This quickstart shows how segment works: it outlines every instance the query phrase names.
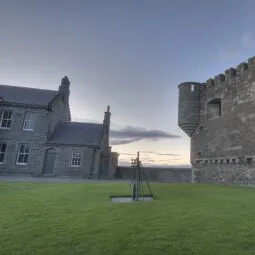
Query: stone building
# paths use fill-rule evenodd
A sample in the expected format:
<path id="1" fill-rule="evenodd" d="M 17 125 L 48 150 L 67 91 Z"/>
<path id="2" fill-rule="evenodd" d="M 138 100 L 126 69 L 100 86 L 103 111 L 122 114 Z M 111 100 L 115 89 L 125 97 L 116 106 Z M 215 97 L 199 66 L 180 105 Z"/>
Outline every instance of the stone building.
<path id="1" fill-rule="evenodd" d="M 112 153 L 109 144 L 110 116 L 111 118 L 110 107 L 108 106 L 102 124 L 73 122 L 72 123 L 69 105 L 70 86 L 70 82 L 68 78 L 64 76 L 58 90 L 48 90 L 2 85 L 0 87 L 0 173 L 5 174 L 30 174 L 36 176 L 46 175 L 65 176 L 71 176 L 89 178 L 98 178 L 102 177 L 107 178 L 111 168 L 111 159 Z"/>
<path id="2" fill-rule="evenodd" d="M 183 83 L 179 85 L 179 98 L 178 125 L 191 139 L 191 152 L 190 163 L 192 164 L 194 181 L 201 182 L 218 182 L 242 184 L 250 184 L 255 182 L 255 76 L 255 57 L 248 59 L 248 63 L 241 63 L 236 68 L 231 68 L 225 71 L 225 74 L 220 74 L 209 80 L 205 83 L 189 82 Z"/>

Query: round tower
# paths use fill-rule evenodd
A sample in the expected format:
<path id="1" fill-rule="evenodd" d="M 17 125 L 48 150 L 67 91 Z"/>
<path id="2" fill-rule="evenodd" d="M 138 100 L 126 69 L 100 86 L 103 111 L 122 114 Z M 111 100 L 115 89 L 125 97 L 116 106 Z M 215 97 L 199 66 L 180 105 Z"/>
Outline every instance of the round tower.
<path id="1" fill-rule="evenodd" d="M 181 129 L 190 137 L 191 137 L 193 133 L 196 129 L 199 124 L 200 118 L 200 90 L 201 84 L 196 82 L 184 82 L 186 83 L 182 83 L 178 86 L 179 90 L 178 114 L 178 124 Z"/>

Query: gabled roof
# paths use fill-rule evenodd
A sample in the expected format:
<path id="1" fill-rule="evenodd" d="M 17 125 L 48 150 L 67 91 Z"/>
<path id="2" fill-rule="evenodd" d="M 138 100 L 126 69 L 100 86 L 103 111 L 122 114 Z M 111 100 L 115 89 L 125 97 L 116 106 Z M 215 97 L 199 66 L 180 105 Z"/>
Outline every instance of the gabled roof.
<path id="1" fill-rule="evenodd" d="M 58 91 L 52 90 L 39 89 L 33 88 L 23 87 L 4 85 L 0 85 L 0 97 L 3 102 L 5 102 L 15 104 L 21 104 L 35 106 L 45 107 L 49 105 L 49 104 L 54 98 L 57 95 Z"/>
<path id="2" fill-rule="evenodd" d="M 90 123 L 72 122 L 61 122 L 56 128 L 52 135 L 51 136 L 48 140 L 47 144 L 73 145 L 88 146 L 100 146 L 100 140 L 103 128 L 103 124 Z"/>

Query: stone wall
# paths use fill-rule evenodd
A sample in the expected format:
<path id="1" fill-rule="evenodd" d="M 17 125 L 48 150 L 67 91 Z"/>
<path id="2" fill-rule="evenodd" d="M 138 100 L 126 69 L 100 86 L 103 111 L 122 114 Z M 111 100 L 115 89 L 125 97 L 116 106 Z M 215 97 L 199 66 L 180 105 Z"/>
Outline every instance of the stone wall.
<path id="1" fill-rule="evenodd" d="M 54 171 L 53 175 L 55 176 L 59 176 L 66 177 L 66 176 L 73 177 L 78 177 L 87 178 L 92 177 L 97 178 L 98 172 L 97 166 L 95 164 L 95 160 L 93 163 L 93 158 L 94 156 L 96 160 L 96 155 L 93 148 L 82 147 L 72 146 L 59 146 L 55 147 L 49 147 L 46 149 L 53 148 L 56 150 L 56 155 L 54 165 Z M 81 165 L 78 167 L 71 167 L 72 150 L 81 150 L 82 152 L 81 161 Z"/>
<path id="2" fill-rule="evenodd" d="M 199 123 L 191 136 L 191 163 L 194 169 L 201 181 L 217 181 L 223 178 L 230 182 L 237 183 L 240 178 L 245 180 L 247 171 L 252 174 L 253 163 L 255 159 L 255 57 L 248 59 L 248 63 L 241 63 L 235 68 L 231 68 L 225 71 L 225 74 L 219 74 L 212 79 L 208 79 L 206 83 L 201 83 L 200 90 L 200 118 Z M 188 104 L 190 99 L 187 96 L 183 103 Z M 179 106 L 179 111 L 183 111 L 183 107 Z M 180 87 L 180 96 L 183 93 Z M 192 99 L 189 103 L 193 104 Z"/>
<path id="3" fill-rule="evenodd" d="M 63 96 L 59 94 L 52 103 L 51 106 L 52 109 L 51 114 L 51 120 L 49 126 L 49 132 L 48 137 L 54 131 L 56 126 L 62 121 L 71 121 L 71 119 L 69 111 L 69 104 L 67 100 Z"/>
<path id="4" fill-rule="evenodd" d="M 145 171 L 144 172 L 149 182 L 150 181 L 168 182 L 171 183 L 181 183 L 192 182 L 192 169 L 190 168 L 158 168 L 144 167 L 141 169 Z M 133 171 L 131 167 L 118 166 L 116 171 L 115 178 L 122 179 L 127 179 L 131 180 L 132 178 Z"/>
<path id="5" fill-rule="evenodd" d="M 32 108 L 26 107 L 18 107 L 5 105 L 1 107 L 0 111 L 7 110 L 13 111 L 11 127 L 8 129 L 0 129 L 0 141 L 7 143 L 7 147 L 5 156 L 4 161 L 0 166 L 0 173 L 9 174 L 28 174 L 37 175 L 41 173 L 43 166 L 43 160 L 45 151 L 44 146 L 47 138 L 47 134 L 49 121 L 49 112 L 43 109 Z M 19 145 L 21 143 L 28 143 L 30 146 L 30 153 L 28 159 L 28 164 L 24 165 L 16 165 Z M 24 116 L 27 111 L 36 112 L 37 114 L 34 129 L 33 131 L 28 131 L 23 129 Z"/>
<path id="6" fill-rule="evenodd" d="M 198 160 L 214 160 L 222 157 L 231 159 L 235 157 L 242 157 L 249 158 L 255 155 L 255 70 L 255 58 L 249 59 L 249 66 L 246 62 L 241 64 L 235 69 L 230 69 L 225 71 L 225 75 L 221 74 L 207 81 L 206 85 L 201 87 L 201 91 L 200 98 L 201 102 L 200 113 L 200 124 L 191 138 L 191 162 L 195 165 Z M 207 111 L 208 103 L 216 99 L 220 99 L 221 103 L 221 115 L 213 118 L 207 118 Z"/>
<path id="7" fill-rule="evenodd" d="M 63 98 L 63 96 L 59 94 L 53 101 L 51 105 L 52 110 L 44 108 L 21 106 L 17 106 L 5 104 L 1 104 L 0 113 L 5 110 L 10 110 L 13 112 L 11 126 L 9 129 L 0 128 L 0 141 L 7 143 L 7 147 L 4 162 L 0 164 L 0 173 L 5 174 L 28 174 L 36 176 L 41 175 L 43 171 L 43 167 L 46 149 L 45 144 L 50 133 L 60 121 L 70 120 L 69 105 L 67 99 Z M 28 143 L 30 147 L 28 163 L 23 165 L 16 164 L 19 145 L 21 143 Z M 33 131 L 23 130 L 23 124 L 26 111 L 27 112 L 33 112 L 37 114 Z"/>
<path id="8" fill-rule="evenodd" d="M 245 163 L 241 164 L 237 163 L 226 164 L 222 163 L 224 164 L 218 164 L 210 165 L 206 166 L 202 164 L 193 168 L 194 176 L 194 182 L 217 183 L 223 183 L 243 185 L 254 185 L 255 183 L 255 168 L 254 164 Z"/>

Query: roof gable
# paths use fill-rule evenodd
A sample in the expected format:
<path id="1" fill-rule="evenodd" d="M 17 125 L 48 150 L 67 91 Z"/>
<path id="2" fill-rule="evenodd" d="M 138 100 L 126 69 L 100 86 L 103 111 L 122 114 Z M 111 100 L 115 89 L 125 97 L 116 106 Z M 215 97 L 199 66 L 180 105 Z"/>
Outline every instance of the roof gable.
<path id="1" fill-rule="evenodd" d="M 71 145 L 90 146 L 100 146 L 101 137 L 103 128 L 103 124 L 90 123 L 72 122 L 61 122 L 56 128 L 49 139 L 48 140 L 47 144 Z"/>
<path id="2" fill-rule="evenodd" d="M 35 106 L 44 107 L 48 106 L 50 102 L 54 99 L 58 92 L 59 91 L 51 90 L 39 89 L 33 88 L 23 87 L 4 85 L 0 85 L 0 96 L 3 102 L 14 104 L 21 104 Z"/>

